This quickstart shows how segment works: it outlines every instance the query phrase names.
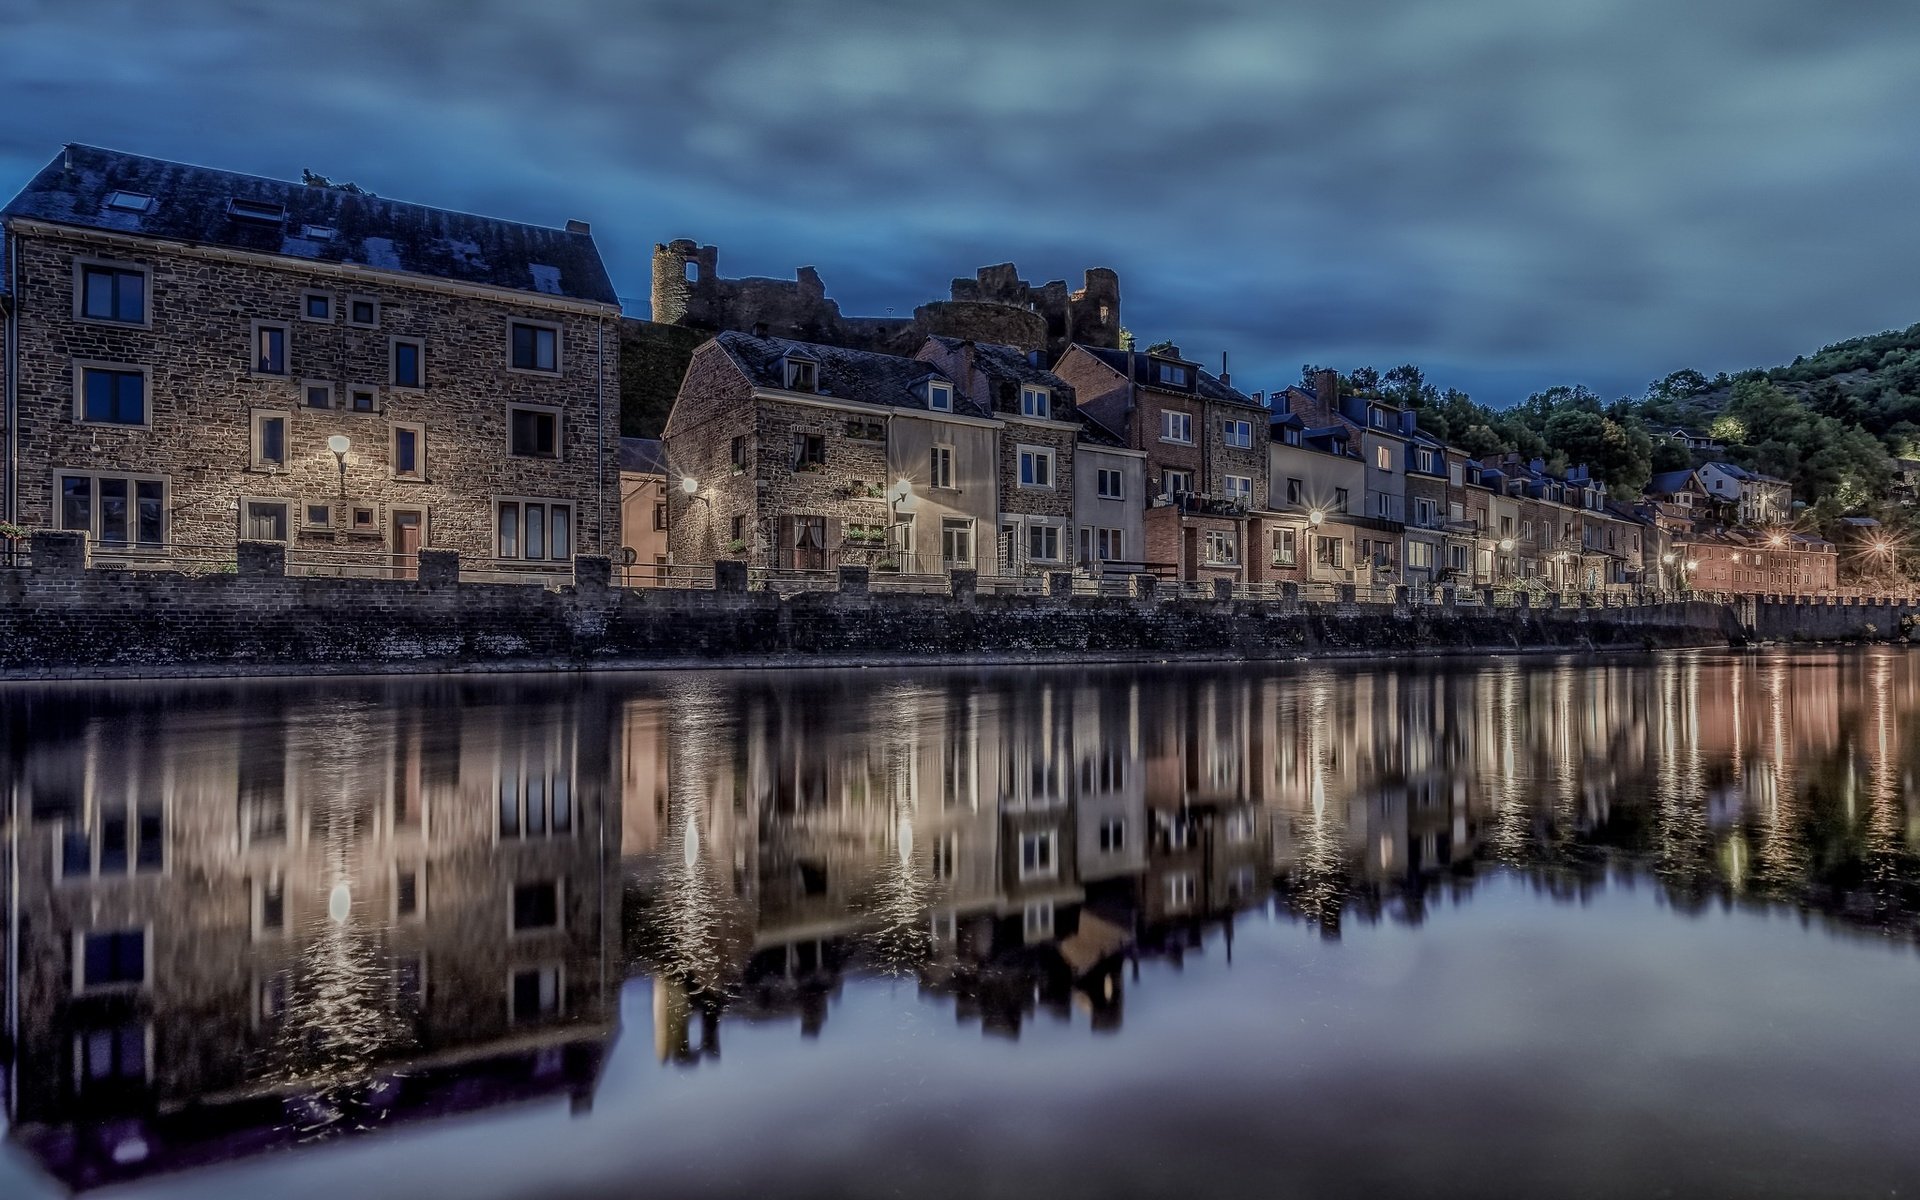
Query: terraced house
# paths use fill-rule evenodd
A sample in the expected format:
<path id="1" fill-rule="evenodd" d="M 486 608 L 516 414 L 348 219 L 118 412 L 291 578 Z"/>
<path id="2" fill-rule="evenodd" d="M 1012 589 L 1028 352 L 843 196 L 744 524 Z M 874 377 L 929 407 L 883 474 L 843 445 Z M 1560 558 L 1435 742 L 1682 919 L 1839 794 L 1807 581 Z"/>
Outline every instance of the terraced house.
<path id="1" fill-rule="evenodd" d="M 230 551 L 241 538 L 368 560 L 405 576 L 419 547 L 446 547 L 510 570 L 564 569 L 575 554 L 618 546 L 617 299 L 586 224 L 549 228 L 388 200 L 352 189 L 289 183 L 77 145 L 64 148 L 0 214 L 5 226 L 6 356 L 4 516 L 18 524 L 88 532 L 98 557 L 135 562 Z"/>

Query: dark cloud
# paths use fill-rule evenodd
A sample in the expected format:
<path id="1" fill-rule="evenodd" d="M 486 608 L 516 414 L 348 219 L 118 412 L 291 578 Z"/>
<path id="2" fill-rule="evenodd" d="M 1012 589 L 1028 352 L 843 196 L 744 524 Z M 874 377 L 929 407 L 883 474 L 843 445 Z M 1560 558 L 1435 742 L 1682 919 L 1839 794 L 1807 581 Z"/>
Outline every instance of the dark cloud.
<path id="1" fill-rule="evenodd" d="M 1198 3 L 854 0 L 635 3 L 493 0 L 292 5 L 196 0 L 75 4 L 0 0 L 0 190 L 74 139 L 286 177 L 305 166 L 397 196 L 546 222 L 590 218 L 623 293 L 644 304 L 651 244 L 682 235 L 720 244 L 727 274 L 778 274 L 815 264 L 849 312 L 904 311 L 980 264 L 1015 259 L 1030 278 L 1067 277 L 1098 263 L 1122 271 L 1127 324 L 1210 361 L 1231 350 L 1237 379 L 1257 388 L 1289 381 L 1302 362 L 1418 363 L 1495 401 L 1572 379 L 1618 393 L 1685 364 L 1711 371 L 1786 360 L 1825 341 L 1920 320 L 1912 264 L 1920 259 L 1911 114 L 1920 110 L 1920 9 L 1906 2 L 1511 0 Z"/>

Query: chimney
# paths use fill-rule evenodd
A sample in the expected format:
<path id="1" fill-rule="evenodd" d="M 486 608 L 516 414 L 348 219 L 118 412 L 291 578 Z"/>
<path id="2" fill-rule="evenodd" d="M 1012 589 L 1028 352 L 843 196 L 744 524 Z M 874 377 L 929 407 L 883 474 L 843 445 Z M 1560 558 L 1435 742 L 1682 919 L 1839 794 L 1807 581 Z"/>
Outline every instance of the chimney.
<path id="1" fill-rule="evenodd" d="M 1028 352 L 1028 360 L 1030 365 L 1036 368 L 1044 368 L 1043 355 L 1043 351 L 1039 349 L 1033 349 Z"/>
<path id="2" fill-rule="evenodd" d="M 1223 350 L 1222 355 L 1222 365 L 1219 378 L 1223 386 L 1231 386 L 1231 381 L 1228 352 Z"/>
<path id="3" fill-rule="evenodd" d="M 768 337 L 768 325 L 764 322 L 755 322 L 750 329 L 751 336 L 757 339 L 764 339 Z"/>
<path id="4" fill-rule="evenodd" d="M 566 223 L 566 233 L 575 234 L 590 235 L 592 230 L 589 222 L 573 219 L 569 219 Z"/>
<path id="5" fill-rule="evenodd" d="M 1324 369 L 1314 372 L 1312 383 L 1315 398 L 1329 415 L 1338 411 L 1339 387 L 1339 377 L 1337 372 L 1329 369 Z"/>

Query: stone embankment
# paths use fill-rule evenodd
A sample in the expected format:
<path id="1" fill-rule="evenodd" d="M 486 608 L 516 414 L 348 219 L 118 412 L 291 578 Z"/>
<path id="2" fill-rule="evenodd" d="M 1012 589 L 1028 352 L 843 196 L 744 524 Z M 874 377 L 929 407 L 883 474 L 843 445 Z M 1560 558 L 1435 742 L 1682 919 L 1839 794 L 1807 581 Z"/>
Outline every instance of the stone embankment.
<path id="1" fill-rule="evenodd" d="M 719 564 L 712 589 L 614 587 L 608 559 L 582 556 L 567 586 L 462 582 L 457 554 L 422 551 L 415 580 L 289 576 L 281 545 L 243 542 L 232 574 L 192 574 L 93 567 L 78 535 L 39 534 L 28 566 L 0 571 L 0 678 L 139 677 L 486 670 L 607 669 L 697 666 L 1224 659 L 1725 646 L 1748 634 L 1732 607 L 1700 601 L 1603 608 L 1542 603 L 1433 605 L 1173 597 L 1142 576 L 1128 597 L 1073 596 L 1067 575 L 1053 576 L 1047 594 L 980 594 L 971 572 L 955 572 L 947 594 L 873 592 L 864 568 L 843 568 L 838 589 L 785 595 L 749 588 L 744 564 Z"/>

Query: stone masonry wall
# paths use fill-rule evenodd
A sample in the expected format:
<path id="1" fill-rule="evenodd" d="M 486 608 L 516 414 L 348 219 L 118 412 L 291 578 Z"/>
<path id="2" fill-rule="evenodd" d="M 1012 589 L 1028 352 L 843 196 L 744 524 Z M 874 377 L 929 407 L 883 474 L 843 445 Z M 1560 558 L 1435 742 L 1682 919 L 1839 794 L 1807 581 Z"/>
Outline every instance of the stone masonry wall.
<path id="1" fill-rule="evenodd" d="M 238 540 L 240 496 L 290 500 L 293 544 L 309 548 L 377 549 L 385 539 L 393 506 L 426 511 L 425 545 L 455 548 L 475 559 L 493 554 L 496 496 L 567 500 L 575 504 L 575 546 L 590 553 L 618 545 L 619 338 L 607 319 L 581 311 L 435 290 L 376 275 L 351 281 L 293 265 L 269 268 L 150 245 L 130 247 L 73 236 L 19 238 L 19 523 L 34 528 L 55 524 L 54 473 L 62 469 L 166 476 L 170 541 L 231 546 Z M 73 318 L 76 258 L 126 263 L 151 270 L 148 325 L 117 325 Z M 85 425 L 75 419 L 75 360 L 128 364 L 149 371 L 147 426 Z M 507 455 L 508 403 L 547 405 L 561 411 L 561 454 L 555 461 Z M 560 325 L 562 374 L 549 376 L 508 369 L 508 317 Z M 287 466 L 273 471 L 251 469 L 252 417 L 258 411 L 287 415 Z M 304 503 L 375 506 L 377 529 L 356 535 L 340 515 L 329 532 L 297 532 Z M 288 374 L 266 377 L 251 372 L 255 321 L 285 323 Z M 396 480 L 390 464 L 394 423 L 424 425 L 424 480 Z M 424 388 L 389 387 L 390 338 L 424 338 Z M 379 301 L 378 328 L 355 328 L 345 321 L 349 296 L 371 296 Z M 327 321 L 304 319 L 303 293 L 310 289 L 333 297 Z M 327 440 L 338 433 L 351 439 L 344 484 Z M 349 396 L 355 387 L 374 390 L 377 412 L 353 412 Z M 333 407 L 307 407 L 307 384 L 331 385 Z"/>

